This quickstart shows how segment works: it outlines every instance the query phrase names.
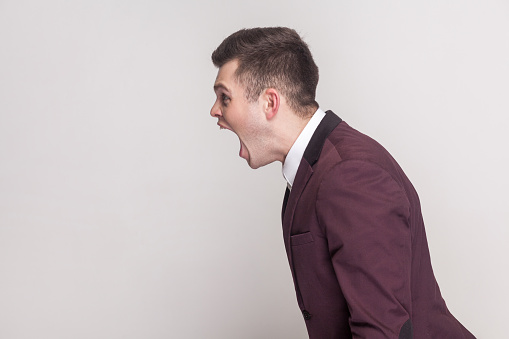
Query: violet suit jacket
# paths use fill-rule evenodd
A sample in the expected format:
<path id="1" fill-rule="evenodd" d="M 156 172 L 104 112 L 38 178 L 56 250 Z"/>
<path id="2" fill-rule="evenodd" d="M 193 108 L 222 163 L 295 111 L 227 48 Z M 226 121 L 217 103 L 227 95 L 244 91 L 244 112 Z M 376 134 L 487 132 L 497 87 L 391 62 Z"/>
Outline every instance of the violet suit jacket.
<path id="1" fill-rule="evenodd" d="M 475 338 L 472 334 L 456 320 L 446 307 L 433 273 L 418 196 L 412 185 L 398 164 L 380 144 L 350 127 L 331 111 L 327 112 L 308 144 L 297 172 L 291 192 L 287 189 L 282 212 L 284 241 L 295 286 L 298 304 L 303 314 L 310 338 L 323 339 L 336 338 Z"/>

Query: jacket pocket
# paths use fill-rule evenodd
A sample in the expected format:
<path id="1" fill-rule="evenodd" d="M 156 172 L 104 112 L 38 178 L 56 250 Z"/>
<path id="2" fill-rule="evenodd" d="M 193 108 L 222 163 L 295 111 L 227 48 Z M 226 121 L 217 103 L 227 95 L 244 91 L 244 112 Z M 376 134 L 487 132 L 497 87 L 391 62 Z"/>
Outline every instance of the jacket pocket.
<path id="1" fill-rule="evenodd" d="M 306 232 L 304 233 L 293 235 L 290 237 L 291 242 L 291 246 L 297 246 L 305 244 L 312 243 L 314 240 L 312 235 L 311 232 Z"/>

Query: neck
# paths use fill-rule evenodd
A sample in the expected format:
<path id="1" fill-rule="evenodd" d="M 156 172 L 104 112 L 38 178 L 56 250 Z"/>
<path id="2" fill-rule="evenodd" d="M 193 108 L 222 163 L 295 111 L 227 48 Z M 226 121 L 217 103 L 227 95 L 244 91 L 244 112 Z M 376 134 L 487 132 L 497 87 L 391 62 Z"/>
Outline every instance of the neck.
<path id="1" fill-rule="evenodd" d="M 286 156 L 296 140 L 311 118 L 312 114 L 306 117 L 302 117 L 291 111 L 279 112 L 278 121 L 276 121 L 274 132 L 274 139 L 276 147 L 276 151 L 277 159 L 283 164 Z"/>

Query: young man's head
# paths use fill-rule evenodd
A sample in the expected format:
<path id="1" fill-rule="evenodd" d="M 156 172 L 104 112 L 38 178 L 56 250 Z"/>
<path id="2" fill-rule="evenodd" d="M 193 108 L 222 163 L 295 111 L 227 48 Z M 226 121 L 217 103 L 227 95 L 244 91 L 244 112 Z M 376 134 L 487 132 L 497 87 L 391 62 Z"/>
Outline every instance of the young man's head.
<path id="1" fill-rule="evenodd" d="M 238 135 L 241 145 L 239 155 L 248 161 L 253 169 L 278 160 L 283 162 L 286 154 L 303 127 L 302 123 L 308 120 L 319 106 L 314 98 L 318 81 L 318 69 L 306 44 L 293 29 L 278 27 L 276 28 L 257 28 L 240 30 L 226 38 L 212 54 L 212 61 L 219 70 L 214 86 L 217 98 L 211 110 L 211 115 L 218 118 L 218 125 L 234 132 Z"/>
<path id="2" fill-rule="evenodd" d="M 318 70 L 307 44 L 303 41 L 295 30 L 284 27 L 275 27 L 271 28 L 261 28 L 243 29 L 227 37 L 212 54 L 212 60 L 215 66 L 220 68 L 229 61 L 238 60 L 238 67 L 235 73 L 235 77 L 245 88 L 245 94 L 250 102 L 256 101 L 263 90 L 267 88 L 273 88 L 277 90 L 283 95 L 294 112 L 303 116 L 314 113 L 318 107 L 315 97 L 319 77 Z"/>

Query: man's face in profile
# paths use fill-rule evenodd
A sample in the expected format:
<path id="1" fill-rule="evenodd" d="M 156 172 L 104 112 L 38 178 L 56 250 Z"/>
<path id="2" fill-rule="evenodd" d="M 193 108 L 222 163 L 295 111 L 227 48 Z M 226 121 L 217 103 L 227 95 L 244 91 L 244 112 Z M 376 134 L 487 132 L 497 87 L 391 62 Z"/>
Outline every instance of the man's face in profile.
<path id="1" fill-rule="evenodd" d="M 244 87 L 237 79 L 235 75 L 238 65 L 237 60 L 233 60 L 226 63 L 219 69 L 214 86 L 214 90 L 216 94 L 216 100 L 210 111 L 210 115 L 218 119 L 218 124 L 221 129 L 227 129 L 232 131 L 238 136 L 240 143 L 239 157 L 245 158 L 251 168 L 256 168 L 268 164 L 267 153 L 264 144 L 264 138 L 265 122 L 263 113 L 259 101 L 253 102 L 249 102 L 246 97 Z"/>

